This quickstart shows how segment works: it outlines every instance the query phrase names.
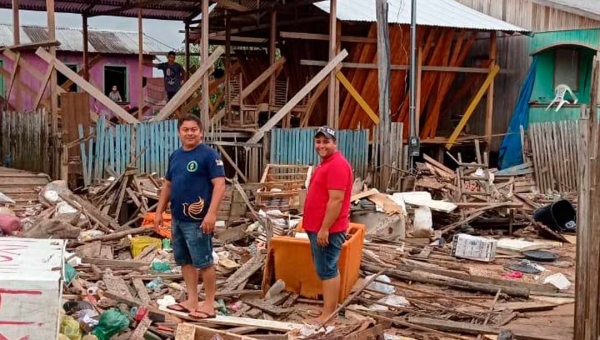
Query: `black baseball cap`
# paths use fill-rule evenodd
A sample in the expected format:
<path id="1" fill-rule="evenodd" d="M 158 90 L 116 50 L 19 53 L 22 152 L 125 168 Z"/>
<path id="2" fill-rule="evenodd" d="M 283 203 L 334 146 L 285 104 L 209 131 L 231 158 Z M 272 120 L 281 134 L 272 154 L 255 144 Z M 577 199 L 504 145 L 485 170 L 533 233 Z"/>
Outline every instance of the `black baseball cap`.
<path id="1" fill-rule="evenodd" d="M 321 134 L 327 138 L 336 141 L 336 131 L 333 129 L 327 126 L 323 126 L 318 128 L 315 134 L 315 138 L 319 136 Z"/>

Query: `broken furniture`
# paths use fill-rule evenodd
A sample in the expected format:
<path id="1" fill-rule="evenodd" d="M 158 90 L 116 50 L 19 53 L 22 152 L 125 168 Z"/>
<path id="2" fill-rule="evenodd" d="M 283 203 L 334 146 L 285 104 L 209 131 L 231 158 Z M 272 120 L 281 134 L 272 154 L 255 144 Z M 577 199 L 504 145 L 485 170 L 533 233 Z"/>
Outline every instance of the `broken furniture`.
<path id="1" fill-rule="evenodd" d="M 269 210 L 277 209 L 283 212 L 288 211 L 293 209 L 302 211 L 306 194 L 306 189 L 312 170 L 312 166 L 296 165 L 286 165 L 268 164 L 264 171 L 260 182 L 262 187 L 255 195 L 256 199 L 255 205 L 258 209 Z"/>

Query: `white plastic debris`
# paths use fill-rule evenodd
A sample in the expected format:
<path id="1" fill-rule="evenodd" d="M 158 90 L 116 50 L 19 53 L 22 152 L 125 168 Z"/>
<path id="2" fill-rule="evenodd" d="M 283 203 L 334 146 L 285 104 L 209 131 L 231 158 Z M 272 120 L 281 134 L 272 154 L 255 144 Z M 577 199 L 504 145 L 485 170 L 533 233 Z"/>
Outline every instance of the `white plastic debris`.
<path id="1" fill-rule="evenodd" d="M 409 302 L 405 297 L 393 294 L 392 294 L 378 300 L 379 303 L 381 303 L 395 307 L 401 308 L 410 306 Z M 369 309 L 376 311 L 387 311 L 389 308 L 386 306 L 381 305 L 377 304 L 375 304 Z"/>
<path id="2" fill-rule="evenodd" d="M 548 276 L 544 281 L 544 284 L 550 283 L 551 284 L 560 290 L 564 290 L 569 288 L 571 286 L 571 282 L 566 278 L 564 274 L 560 273 L 559 273 Z"/>
<path id="3" fill-rule="evenodd" d="M 8 203 L 15 204 L 16 202 L 8 196 L 1 192 L 0 193 L 0 203 Z"/>
<path id="4" fill-rule="evenodd" d="M 373 283 L 369 284 L 368 288 L 375 291 L 389 295 L 390 294 L 394 294 L 395 290 L 394 286 L 378 282 L 371 282 Z M 391 283 L 391 279 L 387 276 L 386 275 L 382 275 L 377 278 L 378 281 L 383 281 L 387 283 Z M 370 280 L 373 276 L 374 275 L 370 275 L 365 278 L 365 282 L 366 281 Z"/>
<path id="5" fill-rule="evenodd" d="M 414 210 L 414 220 L 413 225 L 414 229 L 413 233 L 413 237 L 428 237 L 434 233 L 433 229 L 432 214 L 430 209 L 426 206 L 421 206 Z"/>
<path id="6" fill-rule="evenodd" d="M 166 308 L 167 306 L 172 305 L 176 303 L 176 301 L 174 297 L 170 295 L 166 295 L 161 299 L 159 299 L 156 301 L 159 306 L 159 308 Z"/>

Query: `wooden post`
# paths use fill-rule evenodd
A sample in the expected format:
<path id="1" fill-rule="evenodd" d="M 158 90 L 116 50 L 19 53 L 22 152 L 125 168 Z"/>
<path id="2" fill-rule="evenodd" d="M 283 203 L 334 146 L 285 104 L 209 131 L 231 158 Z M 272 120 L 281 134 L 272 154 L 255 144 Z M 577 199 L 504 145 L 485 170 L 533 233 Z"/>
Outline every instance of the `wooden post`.
<path id="1" fill-rule="evenodd" d="M 12 0 L 13 27 L 13 45 L 20 45 L 20 25 L 19 6 L 20 0 Z M 21 107 L 21 91 L 17 90 L 16 93 L 16 102 L 15 107 L 18 111 Z M 19 68 L 15 68 L 16 72 L 12 76 L 18 87 L 20 85 L 20 81 Z M 8 94 L 6 97 L 7 102 L 10 101 L 10 97 Z"/>
<path id="2" fill-rule="evenodd" d="M 138 105 L 139 109 L 138 114 L 138 119 L 141 120 L 143 115 L 144 102 L 143 81 L 144 76 L 143 71 L 144 65 L 143 33 L 143 16 L 142 9 L 141 6 L 138 10 L 138 35 L 139 53 L 138 58 L 139 64 L 138 62 L 139 72 L 139 94 Z"/>
<path id="3" fill-rule="evenodd" d="M 186 81 L 189 79 L 190 75 L 190 26 L 188 22 L 186 22 L 185 25 L 185 73 L 184 78 Z"/>
<path id="4" fill-rule="evenodd" d="M 493 79 L 487 91 L 486 107 L 485 134 L 486 148 L 488 151 L 490 150 L 493 130 L 493 123 L 494 89 L 494 82 Z M 490 32 L 490 47 L 489 58 L 491 61 L 489 68 L 490 73 L 491 73 L 496 64 L 497 54 L 497 39 L 496 32 Z"/>
<path id="5" fill-rule="evenodd" d="M 20 0 L 12 0 L 12 4 L 13 24 L 13 41 L 14 45 L 19 45 L 20 43 L 20 25 L 19 6 Z"/>
<path id="6" fill-rule="evenodd" d="M 340 112 L 340 92 L 341 86 L 340 81 L 337 75 L 341 70 L 342 66 L 338 65 L 336 68 L 336 79 L 335 83 L 334 104 L 334 126 L 336 129 L 339 128 Z M 335 55 L 338 55 L 341 51 L 341 47 L 342 23 L 340 20 L 336 20 L 336 48 Z"/>
<path id="7" fill-rule="evenodd" d="M 270 30 L 269 49 L 269 60 L 271 66 L 275 64 L 276 54 L 276 49 L 277 29 L 276 25 L 277 13 L 274 9 L 271 13 L 271 26 Z M 273 73 L 270 78 L 270 83 L 269 89 L 271 92 L 271 98 L 275 90 L 276 84 L 276 73 Z"/>
<path id="8" fill-rule="evenodd" d="M 378 127 L 378 134 L 379 140 L 375 143 L 379 143 L 380 157 L 380 165 L 384 166 L 380 169 L 380 189 L 386 189 L 387 184 L 391 171 L 391 158 L 390 149 L 391 119 L 389 110 L 390 102 L 390 94 L 389 90 L 390 82 L 389 44 L 388 17 L 388 5 L 387 0 L 377 0 L 376 4 L 377 26 L 377 47 L 378 69 L 379 108 L 380 123 Z"/>
<path id="9" fill-rule="evenodd" d="M 337 0 L 330 0 L 330 11 L 329 54 L 329 60 L 331 61 L 337 54 L 337 35 L 336 31 L 337 27 Z M 337 80 L 336 76 L 337 70 L 333 69 L 329 77 L 328 100 L 327 125 L 335 129 L 337 127 L 335 123 L 335 91 Z"/>
<path id="10" fill-rule="evenodd" d="M 231 17 L 226 15 L 226 26 L 225 49 L 225 102 L 225 115 L 228 120 L 231 116 L 231 112 L 230 107 L 231 103 L 228 102 L 229 98 L 229 83 L 231 75 L 230 69 L 231 67 Z"/>
<path id="11" fill-rule="evenodd" d="M 89 54 L 88 49 L 89 51 L 88 44 L 89 46 L 88 25 L 88 18 L 85 14 L 82 16 L 83 40 L 83 76 L 86 81 L 89 81 Z"/>
<path id="12" fill-rule="evenodd" d="M 53 69 L 50 81 L 51 107 L 50 115 L 51 119 L 51 132 L 53 149 L 52 150 L 52 172 L 51 176 L 54 178 L 62 178 L 65 176 L 61 174 L 61 157 L 62 149 L 60 145 L 61 139 L 61 133 L 58 129 L 58 111 L 57 74 L 55 69 Z M 47 20 L 48 40 L 56 40 L 55 11 L 55 7 L 54 0 L 46 0 Z M 50 54 L 54 59 L 56 56 L 56 47 L 52 45 L 49 49 Z"/>
<path id="13" fill-rule="evenodd" d="M 202 22 L 201 49 L 202 65 L 208 60 L 209 54 L 209 0 L 202 0 Z M 201 120 L 204 127 L 208 130 L 209 124 L 209 99 L 210 101 L 209 94 L 210 93 L 209 86 L 209 82 L 208 71 L 203 75 L 202 82 L 202 92 L 201 115 Z"/>

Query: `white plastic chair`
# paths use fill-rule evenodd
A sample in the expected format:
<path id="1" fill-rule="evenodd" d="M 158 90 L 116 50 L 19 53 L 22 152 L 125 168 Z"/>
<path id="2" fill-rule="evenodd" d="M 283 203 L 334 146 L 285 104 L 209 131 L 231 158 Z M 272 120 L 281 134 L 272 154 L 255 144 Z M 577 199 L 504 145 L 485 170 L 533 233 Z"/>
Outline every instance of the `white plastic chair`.
<path id="1" fill-rule="evenodd" d="M 564 99 L 566 92 L 570 92 L 569 93 L 574 100 L 574 104 L 577 104 L 578 100 L 576 96 L 568 85 L 563 84 L 559 84 L 555 89 L 555 97 L 551 102 L 546 109 L 546 111 L 550 109 L 554 103 L 558 103 L 558 105 L 555 111 L 559 111 L 561 107 L 565 104 L 569 103 L 570 102 Z"/>

